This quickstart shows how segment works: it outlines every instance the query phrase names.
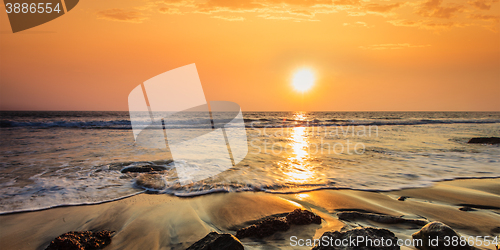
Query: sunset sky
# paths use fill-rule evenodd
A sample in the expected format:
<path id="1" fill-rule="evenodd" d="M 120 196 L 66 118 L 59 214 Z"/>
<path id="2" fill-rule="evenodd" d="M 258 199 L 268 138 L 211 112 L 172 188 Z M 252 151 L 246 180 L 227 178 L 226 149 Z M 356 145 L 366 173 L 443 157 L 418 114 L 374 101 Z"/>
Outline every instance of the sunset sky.
<path id="1" fill-rule="evenodd" d="M 412 1 L 366 0 L 253 0 L 248 1 L 220 0 L 82 0 L 73 10 L 52 21 L 34 28 L 13 34 L 3 4 L 0 8 L 0 110 L 128 110 L 127 95 L 139 84 L 163 72 L 192 63 L 196 64 L 207 100 L 222 100 L 237 102 L 244 111 L 285 111 L 298 110 L 321 111 L 500 111 L 500 0 L 434 0 Z M 316 81 L 313 87 L 302 94 L 292 87 L 293 74 L 303 68 L 310 69 L 314 74 Z"/>

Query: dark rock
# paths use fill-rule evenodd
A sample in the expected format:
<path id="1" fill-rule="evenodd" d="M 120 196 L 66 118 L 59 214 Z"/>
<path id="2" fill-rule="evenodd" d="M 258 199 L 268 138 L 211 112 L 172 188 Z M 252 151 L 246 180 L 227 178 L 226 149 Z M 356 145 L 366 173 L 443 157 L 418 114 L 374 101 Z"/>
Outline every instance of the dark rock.
<path id="1" fill-rule="evenodd" d="M 88 231 L 81 231 L 79 232 L 75 231 L 66 233 L 54 239 L 46 249 L 47 250 L 94 250 L 101 249 L 111 243 L 111 236 L 114 232 L 105 230 L 95 233 Z"/>
<path id="2" fill-rule="evenodd" d="M 124 174 L 126 175 L 122 175 L 118 178 L 121 179 L 132 179 L 135 177 L 133 175 L 129 174 Z"/>
<path id="3" fill-rule="evenodd" d="M 153 164 L 158 165 L 167 165 L 173 162 L 174 161 L 170 159 L 168 160 L 160 160 L 152 161 Z"/>
<path id="4" fill-rule="evenodd" d="M 468 143 L 483 144 L 500 144 L 500 138 L 498 137 L 479 137 L 475 138 L 471 138 L 468 142 Z"/>
<path id="5" fill-rule="evenodd" d="M 496 227 L 492 229 L 491 228 L 491 233 L 494 234 L 500 234 L 500 227 Z"/>
<path id="6" fill-rule="evenodd" d="M 136 178 L 136 185 L 143 187 L 147 189 L 160 190 L 165 188 L 166 186 L 165 180 L 163 179 L 161 175 L 157 174 L 142 174 Z"/>
<path id="7" fill-rule="evenodd" d="M 300 225 L 307 225 L 313 223 L 317 224 L 321 224 L 321 217 L 316 215 L 313 213 L 307 210 L 305 210 L 297 209 L 287 215 L 286 217 L 287 221 L 291 224 Z"/>
<path id="8" fill-rule="evenodd" d="M 494 206 L 485 205 L 471 204 L 457 204 L 457 206 L 470 207 L 470 208 L 485 209 L 500 209 L 500 207 Z"/>
<path id="9" fill-rule="evenodd" d="M 154 164 L 151 162 L 116 162 L 118 163 L 113 163 L 107 164 L 109 170 L 116 170 L 120 171 L 125 168 L 133 166 L 136 167 L 151 165 Z M 105 166 L 107 165 L 102 165 Z"/>
<path id="10" fill-rule="evenodd" d="M 375 213 L 376 215 L 376 212 L 370 210 L 360 209 L 335 209 L 336 212 L 349 212 L 354 211 L 364 213 Z"/>
<path id="11" fill-rule="evenodd" d="M 393 224 L 404 223 L 413 224 L 417 225 L 422 226 L 426 225 L 428 222 L 424 220 L 410 219 L 406 219 L 401 217 L 397 217 L 388 215 L 377 214 L 373 213 L 368 213 L 353 211 L 349 212 L 341 212 L 337 214 L 338 218 L 342 220 L 348 220 L 363 219 L 367 219 L 376 222 L 387 224 Z"/>
<path id="12" fill-rule="evenodd" d="M 203 238 L 192 245 L 185 250 L 245 250 L 242 244 L 237 238 L 230 234 L 219 234 L 216 232 L 211 232 Z"/>
<path id="13" fill-rule="evenodd" d="M 290 227 L 290 225 L 285 217 L 279 217 L 277 218 L 268 218 L 256 224 L 237 230 L 236 237 L 240 239 L 248 237 L 255 237 L 260 238 L 272 235 L 273 234 L 278 231 L 287 231 Z"/>
<path id="14" fill-rule="evenodd" d="M 325 232 L 319 239 L 328 239 L 328 246 L 321 242 L 321 245 L 317 245 L 311 249 L 314 250 L 398 250 L 401 248 L 396 244 L 398 239 L 395 234 L 390 231 L 386 229 L 380 229 L 368 227 L 366 228 L 357 228 L 353 229 L 343 232 L 335 231 Z M 353 239 L 357 239 L 358 236 L 362 237 L 364 241 L 357 244 L 357 242 L 353 245 L 346 243 L 348 245 L 342 245 L 341 242 L 349 242 Z M 386 243 L 390 241 L 391 242 L 390 246 Z M 336 239 L 340 244 L 335 243 Z M 326 236 L 328 238 L 322 238 Z M 383 244 L 380 242 L 383 240 Z M 333 247 L 331 245 L 333 241 Z"/>
<path id="15" fill-rule="evenodd" d="M 452 229 L 452 228 L 441 222 L 436 221 L 428 224 L 421 228 L 421 230 L 411 235 L 413 239 L 422 239 L 422 246 L 415 246 L 419 249 L 428 250 L 443 250 L 447 249 L 460 250 L 466 250 L 475 249 L 472 247 L 467 245 L 465 246 L 445 246 L 445 243 L 448 243 L 447 239 L 444 238 L 447 236 L 451 238 L 455 236 L 460 237 L 461 236 Z M 436 246 L 430 246 L 429 239 L 437 239 Z"/>
<path id="16" fill-rule="evenodd" d="M 401 196 L 396 200 L 400 201 L 404 201 L 408 198 L 410 197 L 405 196 Z"/>
<path id="17" fill-rule="evenodd" d="M 474 209 L 468 206 L 463 206 L 465 207 L 460 207 L 459 210 L 462 211 L 476 211 L 476 209 Z"/>
<path id="18" fill-rule="evenodd" d="M 158 171 L 162 171 L 161 168 L 168 169 L 168 165 L 174 161 L 170 160 L 159 160 L 157 161 L 138 161 L 120 162 L 112 163 L 100 166 L 101 167 L 107 166 L 109 170 L 115 170 L 120 171 L 124 170 L 128 168 L 137 168 L 154 166 L 153 169 L 158 169 Z"/>
<path id="19" fill-rule="evenodd" d="M 142 173 L 157 172 L 166 170 L 167 168 L 163 166 L 155 165 L 146 165 L 142 166 L 139 166 L 127 167 L 121 170 L 121 173 L 130 173 L 128 172 L 135 173 Z"/>
<path id="20" fill-rule="evenodd" d="M 272 235 L 273 234 L 278 231 L 287 231 L 292 224 L 299 225 L 305 225 L 314 223 L 317 224 L 321 224 L 322 218 L 307 210 L 297 209 L 289 213 L 281 214 L 276 217 L 272 217 L 266 218 L 254 224 L 244 228 L 237 230 L 236 237 L 240 239 L 247 237 L 255 237 L 260 238 Z"/>
<path id="21" fill-rule="evenodd" d="M 130 173 L 128 172 L 137 173 L 146 173 L 151 172 L 154 170 L 148 166 L 146 167 L 128 167 L 121 170 L 121 173 Z"/>

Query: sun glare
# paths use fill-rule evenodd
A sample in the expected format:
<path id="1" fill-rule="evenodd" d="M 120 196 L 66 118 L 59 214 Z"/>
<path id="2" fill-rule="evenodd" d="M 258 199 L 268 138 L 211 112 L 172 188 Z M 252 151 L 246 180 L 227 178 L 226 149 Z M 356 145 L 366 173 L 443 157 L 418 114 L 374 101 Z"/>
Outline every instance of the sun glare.
<path id="1" fill-rule="evenodd" d="M 312 71 L 308 69 L 301 69 L 294 74 L 292 83 L 294 87 L 297 91 L 304 92 L 308 90 L 313 86 L 315 79 L 314 75 Z"/>

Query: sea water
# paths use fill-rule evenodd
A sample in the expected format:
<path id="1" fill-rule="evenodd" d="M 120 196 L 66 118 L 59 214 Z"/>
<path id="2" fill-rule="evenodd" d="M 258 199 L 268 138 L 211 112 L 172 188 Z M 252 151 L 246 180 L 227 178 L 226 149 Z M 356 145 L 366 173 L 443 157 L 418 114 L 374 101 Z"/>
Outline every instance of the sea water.
<path id="1" fill-rule="evenodd" d="M 92 204 L 114 200 L 144 192 L 135 182 L 137 175 L 120 173 L 123 168 L 148 164 L 160 165 L 168 170 L 160 173 L 167 183 L 167 188 L 155 191 L 165 195 L 188 196 L 208 194 L 214 192 L 259 191 L 275 193 L 298 192 L 321 189 L 393 190 L 404 188 L 429 186 L 436 181 L 464 178 L 477 178 L 500 177 L 500 147 L 495 145 L 467 144 L 471 137 L 500 137 L 500 112 L 243 112 L 248 142 L 248 153 L 245 159 L 232 168 L 208 179 L 183 186 L 175 184 L 175 168 L 168 149 L 145 148 L 135 143 L 128 112 L 12 112 L 0 112 L 0 213 L 35 210 L 64 205 Z M 171 129 L 198 129 L 181 120 L 168 123 Z"/>

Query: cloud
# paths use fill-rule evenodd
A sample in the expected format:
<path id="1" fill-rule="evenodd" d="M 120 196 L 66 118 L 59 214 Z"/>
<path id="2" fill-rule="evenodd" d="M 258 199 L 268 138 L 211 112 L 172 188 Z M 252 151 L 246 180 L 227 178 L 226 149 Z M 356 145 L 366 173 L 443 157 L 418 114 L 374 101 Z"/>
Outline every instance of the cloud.
<path id="1" fill-rule="evenodd" d="M 365 6 L 364 5 L 364 9 L 368 11 L 375 12 L 384 13 L 392 11 L 392 10 L 400 7 L 404 4 L 403 3 L 385 4 L 387 5 L 381 4 L 372 3 Z"/>
<path id="2" fill-rule="evenodd" d="M 192 12 L 197 13 L 209 14 L 218 13 L 256 13 L 258 17 L 266 19 L 279 20 L 304 21 L 319 21 L 313 17 L 320 12 L 325 14 L 330 13 L 337 12 L 337 8 L 332 4 L 332 0 L 244 0 L 240 1 L 228 0 L 209 0 L 203 3 L 197 4 L 195 8 Z M 357 0 L 351 0 L 349 1 L 360 2 Z M 223 16 L 222 14 L 218 14 L 218 16 Z"/>
<path id="3" fill-rule="evenodd" d="M 207 2 L 200 4 L 196 5 L 197 8 L 196 12 L 203 13 L 210 13 L 226 11 L 235 12 L 254 12 L 261 8 L 266 7 L 262 4 L 251 0 L 242 0 L 238 1 L 230 0 L 208 0 Z"/>
<path id="4" fill-rule="evenodd" d="M 291 10 L 287 12 L 290 14 L 297 15 L 308 16 L 312 17 L 316 14 L 315 13 L 310 11 L 304 10 Z"/>
<path id="5" fill-rule="evenodd" d="M 478 20 L 489 21 L 498 22 L 500 21 L 500 17 L 498 16 L 493 15 L 477 14 L 472 14 L 468 16 L 470 17 L 469 18 Z"/>
<path id="6" fill-rule="evenodd" d="M 159 12 L 163 14 L 184 14 L 177 8 L 162 7 L 158 9 Z"/>
<path id="7" fill-rule="evenodd" d="M 410 20 L 389 20 L 391 21 L 387 21 L 395 26 L 412 27 L 416 27 L 422 29 L 436 30 L 441 29 L 447 29 L 453 27 L 463 27 L 471 25 L 469 24 L 460 23 L 454 22 L 436 22 L 429 20 L 418 20 L 414 21 Z"/>
<path id="8" fill-rule="evenodd" d="M 365 22 L 357 21 L 359 22 L 351 23 L 343 23 L 343 26 L 347 26 L 360 27 L 364 27 L 368 28 L 373 27 L 375 26 L 367 26 L 369 25 Z"/>
<path id="9" fill-rule="evenodd" d="M 427 17 L 447 18 L 448 19 L 454 16 L 457 12 L 462 12 L 460 11 L 464 10 L 464 6 L 460 5 L 456 5 L 445 7 L 441 6 L 443 0 L 428 0 L 422 4 L 420 8 L 416 13 L 422 16 Z"/>
<path id="10" fill-rule="evenodd" d="M 361 0 L 335 0 L 337 1 L 333 1 L 334 5 L 342 5 L 353 6 L 357 6 L 361 5 Z"/>
<path id="11" fill-rule="evenodd" d="M 241 0 L 237 1 L 231 0 L 206 0 L 202 1 L 190 0 L 148 0 L 144 5 L 133 8 L 137 11 L 127 11 L 120 9 L 116 9 L 106 10 L 98 12 L 99 18 L 117 21 L 133 22 L 139 23 L 147 19 L 149 15 L 144 15 L 158 12 L 165 14 L 176 14 L 197 13 L 211 15 L 211 17 L 225 20 L 238 21 L 247 20 L 236 14 L 247 13 L 255 13 L 257 17 L 266 19 L 300 21 L 318 21 L 314 16 L 319 13 L 326 14 L 335 12 L 344 7 L 335 7 L 332 0 Z M 361 0 L 337 0 L 338 4 L 358 5 Z"/>
<path id="12" fill-rule="evenodd" d="M 149 18 L 148 17 L 138 11 L 127 11 L 122 9 L 116 8 L 112 9 L 110 9 L 97 12 L 98 18 L 100 19 L 104 19 L 114 21 L 126 22 L 137 23 L 141 23 L 145 20 Z"/>
<path id="13" fill-rule="evenodd" d="M 237 1 L 233 0 L 205 0 L 201 1 L 189 0 L 150 0 L 149 3 L 153 3 L 157 5 L 161 13 L 179 14 L 179 12 L 184 13 L 198 13 L 212 15 L 216 15 L 220 19 L 232 19 L 242 13 L 255 13 L 257 17 L 276 20 L 307 21 L 320 21 L 315 17 L 319 14 L 328 14 L 346 10 L 350 16 L 359 16 L 368 14 L 377 14 L 385 16 L 389 15 L 391 11 L 404 5 L 404 2 L 387 4 L 385 3 L 373 3 L 365 4 L 370 0 L 241 0 Z M 166 7 L 174 6 L 178 9 L 166 9 Z"/>
<path id="14" fill-rule="evenodd" d="M 153 3 L 156 4 L 163 4 L 171 6 L 175 6 L 180 7 L 180 6 L 189 7 L 194 7 L 194 0 L 157 0 Z"/>
<path id="15" fill-rule="evenodd" d="M 316 19 L 307 18 L 303 18 L 290 16 L 279 16 L 267 14 L 265 14 L 257 16 L 265 19 L 274 20 L 295 21 L 296 22 L 307 21 L 320 21 Z"/>
<path id="16" fill-rule="evenodd" d="M 431 45 L 412 45 L 408 43 L 404 43 L 400 44 L 383 44 L 364 46 L 359 46 L 359 48 L 367 50 L 379 50 L 396 49 L 413 48 L 417 48 L 428 47 Z"/>
<path id="17" fill-rule="evenodd" d="M 469 1 L 468 3 L 477 8 L 483 10 L 489 10 L 491 7 L 493 3 L 499 2 L 499 0 L 477 0 L 473 1 Z"/>
<path id="18" fill-rule="evenodd" d="M 260 1 L 263 5 L 276 4 L 285 4 L 291 6 L 311 7 L 315 6 L 324 5 L 330 5 L 332 4 L 332 0 L 262 0 Z"/>
<path id="19" fill-rule="evenodd" d="M 228 16 L 212 16 L 212 18 L 223 19 L 221 20 L 232 21 L 242 21 L 246 19 L 244 17 Z"/>
<path id="20" fill-rule="evenodd" d="M 392 20 L 388 21 L 391 25 L 403 27 L 415 27 L 421 29 L 438 30 L 475 25 L 486 27 L 493 31 L 496 27 L 490 28 L 497 21 L 499 16 L 479 14 L 473 14 L 472 5 L 480 9 L 489 9 L 492 5 L 500 0 L 459 0 L 470 4 L 444 3 L 444 0 L 425 0 L 413 1 L 400 0 L 393 2 L 386 0 L 265 0 L 146 0 L 144 4 L 131 10 L 115 9 L 102 10 L 97 13 L 98 18 L 116 21 L 140 23 L 147 19 L 155 13 L 170 14 L 179 14 L 194 13 L 209 15 L 209 17 L 228 21 L 245 21 L 251 17 L 272 20 L 279 20 L 300 22 L 305 21 L 319 21 L 327 14 L 343 12 L 350 16 L 380 15 L 386 18 L 400 14 L 398 10 L 406 5 L 415 9 L 415 13 L 424 17 L 419 20 L 411 19 Z M 349 21 L 340 22 L 345 26 L 373 28 L 365 22 Z M 464 19 L 456 20 L 452 18 L 460 13 L 467 13 L 470 23 L 465 23 Z M 449 22 L 437 21 L 433 18 L 450 19 Z M 492 22 L 487 24 L 481 21 L 488 21 Z M 248 13 L 244 18 L 242 13 Z"/>

